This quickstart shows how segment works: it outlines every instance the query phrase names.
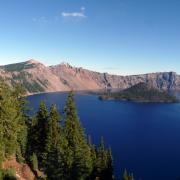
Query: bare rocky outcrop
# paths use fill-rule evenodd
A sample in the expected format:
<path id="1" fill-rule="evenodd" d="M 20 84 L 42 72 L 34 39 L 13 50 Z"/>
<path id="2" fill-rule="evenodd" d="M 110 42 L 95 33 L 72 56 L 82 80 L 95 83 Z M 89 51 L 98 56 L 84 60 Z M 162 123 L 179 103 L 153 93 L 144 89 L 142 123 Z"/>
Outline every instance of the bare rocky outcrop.
<path id="1" fill-rule="evenodd" d="M 174 72 L 164 72 L 154 73 L 139 75 L 123 76 L 115 75 L 111 75 L 107 73 L 101 73 L 88 70 L 81 68 L 73 67 L 67 63 L 63 63 L 58 65 L 52 66 L 46 66 L 39 62 L 35 60 L 30 60 L 25 62 L 3 66 L 0 66 L 0 77 L 6 80 L 12 87 L 15 83 L 20 82 L 26 90 L 28 94 L 32 94 L 42 92 L 55 92 L 59 91 L 80 90 L 96 90 L 108 88 L 119 89 L 125 89 L 135 85 L 141 82 L 150 84 L 155 88 L 168 91 L 173 90 L 180 90 L 180 76 Z"/>

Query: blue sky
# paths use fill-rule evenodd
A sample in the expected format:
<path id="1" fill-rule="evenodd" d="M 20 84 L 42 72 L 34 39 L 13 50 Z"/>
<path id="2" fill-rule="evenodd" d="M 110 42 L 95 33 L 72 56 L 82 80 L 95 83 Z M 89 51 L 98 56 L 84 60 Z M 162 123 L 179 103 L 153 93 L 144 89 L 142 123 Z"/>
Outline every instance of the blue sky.
<path id="1" fill-rule="evenodd" d="M 160 71 L 177 71 L 180 75 L 180 0 L 0 0 L 0 64 L 5 64 L 23 61 L 33 58 L 38 60 L 47 65 L 57 64 L 65 61 L 75 66 L 80 66 L 97 71 L 103 72 L 107 72 L 115 74 L 136 74 Z"/>

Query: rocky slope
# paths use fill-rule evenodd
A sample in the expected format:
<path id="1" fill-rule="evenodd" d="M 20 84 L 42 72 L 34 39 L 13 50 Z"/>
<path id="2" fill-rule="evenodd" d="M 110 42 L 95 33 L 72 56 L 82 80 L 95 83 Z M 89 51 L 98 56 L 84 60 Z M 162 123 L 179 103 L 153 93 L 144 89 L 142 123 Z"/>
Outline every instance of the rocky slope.
<path id="1" fill-rule="evenodd" d="M 12 87 L 15 83 L 20 82 L 26 90 L 28 94 L 43 92 L 55 92 L 59 91 L 80 90 L 96 90 L 108 88 L 119 89 L 125 89 L 130 87 L 141 82 L 148 83 L 152 85 L 155 88 L 162 90 L 180 90 L 180 76 L 174 72 L 170 72 L 154 73 L 140 75 L 124 76 L 112 75 L 105 73 L 101 73 L 95 72 L 81 68 L 72 67 L 71 65 L 62 63 L 62 64 L 54 66 L 46 66 L 39 62 L 34 60 L 30 60 L 25 62 L 3 66 L 0 66 L 0 77 L 6 80 Z"/>
<path id="2" fill-rule="evenodd" d="M 22 163 L 22 164 L 17 162 L 15 158 L 10 158 L 12 159 L 9 159 L 3 162 L 2 165 L 2 169 L 11 169 L 15 170 L 15 175 L 17 180 L 33 180 L 37 179 L 31 169 L 27 164 Z"/>

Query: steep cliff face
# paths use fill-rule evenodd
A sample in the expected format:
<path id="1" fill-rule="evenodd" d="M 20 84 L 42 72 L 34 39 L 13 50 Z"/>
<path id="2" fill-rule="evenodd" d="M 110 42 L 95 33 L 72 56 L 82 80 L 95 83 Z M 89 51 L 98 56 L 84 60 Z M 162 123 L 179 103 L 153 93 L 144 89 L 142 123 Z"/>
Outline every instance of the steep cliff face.
<path id="1" fill-rule="evenodd" d="M 180 76 L 175 73 L 176 72 L 171 72 L 153 73 L 140 75 L 124 76 L 112 75 L 105 73 L 100 73 L 91 71 L 81 68 L 77 68 L 73 67 L 68 64 L 61 64 L 59 65 L 50 67 L 50 70 L 57 76 L 66 84 L 71 88 L 76 89 L 82 90 L 85 89 L 97 89 L 112 88 L 125 89 L 130 87 L 141 82 L 147 83 L 147 82 L 157 89 L 166 90 L 180 90 Z"/>
<path id="2" fill-rule="evenodd" d="M 161 90 L 180 90 L 180 76 L 173 72 L 152 73 L 148 74 L 128 76 L 124 76 L 112 75 L 105 73 L 100 73 L 91 71 L 81 68 L 72 67 L 71 65 L 62 63 L 63 64 L 48 67 L 37 61 L 33 60 L 30 60 L 25 62 L 3 66 L 0 66 L 0 77 L 6 80 L 12 87 L 15 83 L 20 82 L 26 90 L 27 94 L 31 94 L 41 92 L 54 92 L 59 91 L 80 90 L 96 90 L 108 88 L 112 88 L 125 89 L 130 87 L 141 82 L 150 83 L 152 86 Z"/>

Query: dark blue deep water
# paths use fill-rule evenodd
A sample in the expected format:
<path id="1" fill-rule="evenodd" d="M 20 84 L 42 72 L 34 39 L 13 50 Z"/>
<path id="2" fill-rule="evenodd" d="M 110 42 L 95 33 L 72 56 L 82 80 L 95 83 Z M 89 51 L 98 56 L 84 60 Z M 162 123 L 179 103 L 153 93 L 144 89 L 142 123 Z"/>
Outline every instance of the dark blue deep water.
<path id="1" fill-rule="evenodd" d="M 123 169 L 126 168 L 130 171 L 134 172 L 135 179 L 150 180 L 176 180 L 180 178 L 180 104 L 144 103 L 139 103 L 116 101 L 100 101 L 96 95 L 76 94 L 75 98 L 78 109 L 78 114 L 87 134 L 90 134 L 95 144 L 98 144 L 102 135 L 105 139 L 105 143 L 111 146 L 113 153 L 115 168 L 115 173 L 119 180 L 119 174 L 122 174 Z M 27 97 L 30 102 L 30 107 L 32 108 L 32 112 L 38 109 L 39 102 L 45 99 L 48 106 L 56 103 L 61 113 L 62 112 L 67 94 L 65 93 L 51 93 L 47 94 L 41 94 Z"/>

